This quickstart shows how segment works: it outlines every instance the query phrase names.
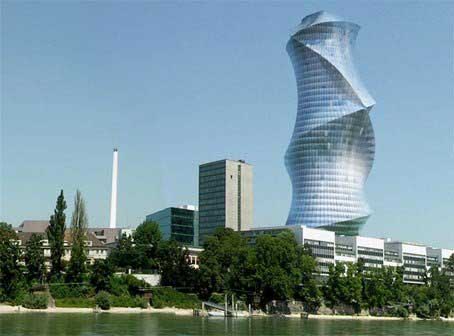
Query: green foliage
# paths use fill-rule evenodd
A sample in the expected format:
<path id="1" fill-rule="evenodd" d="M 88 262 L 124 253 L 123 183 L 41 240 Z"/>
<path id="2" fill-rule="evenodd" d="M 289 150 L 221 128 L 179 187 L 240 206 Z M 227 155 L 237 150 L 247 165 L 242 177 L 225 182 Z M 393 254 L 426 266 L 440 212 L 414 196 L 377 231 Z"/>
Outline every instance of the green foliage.
<path id="1" fill-rule="evenodd" d="M 69 298 L 65 298 L 55 299 L 55 303 L 56 307 L 73 308 L 94 308 L 95 306 L 95 302 L 94 298 L 78 297 L 67 297 Z"/>
<path id="2" fill-rule="evenodd" d="M 22 282 L 22 271 L 19 264 L 20 257 L 21 255 L 19 247 L 16 241 L 17 237 L 16 233 L 12 229 L 11 225 L 4 223 L 0 223 L 0 301 L 14 300 L 23 285 Z"/>
<path id="3" fill-rule="evenodd" d="M 159 267 L 161 275 L 161 285 L 166 286 L 170 286 L 188 290 L 193 288 L 195 283 L 195 270 L 189 265 L 188 260 L 189 259 L 188 250 L 179 245 L 175 240 L 162 242 L 158 252 Z"/>
<path id="4" fill-rule="evenodd" d="M 135 307 L 145 309 L 149 306 L 147 300 L 138 296 L 122 295 L 120 296 L 110 296 L 111 302 L 111 306 L 116 307 Z"/>
<path id="5" fill-rule="evenodd" d="M 299 258 L 297 244 L 291 231 L 281 233 L 275 237 L 268 235 L 263 235 L 258 237 L 255 250 L 256 285 L 259 289 L 261 294 L 261 303 L 263 305 L 274 299 L 281 300 L 287 300 L 293 297 L 296 286 L 300 283 L 302 275 L 299 265 Z"/>
<path id="6" fill-rule="evenodd" d="M 159 247 L 162 237 L 158 223 L 151 221 L 145 221 L 137 227 L 135 231 L 133 236 L 136 249 L 137 253 L 137 264 L 138 268 L 143 269 L 152 269 L 157 267 L 157 262 L 156 260 Z"/>
<path id="7" fill-rule="evenodd" d="M 46 270 L 45 265 L 44 252 L 42 248 L 42 242 L 43 237 L 41 235 L 33 233 L 29 239 L 26 244 L 24 259 L 27 269 L 27 278 L 30 283 L 35 281 L 39 283 L 44 279 Z"/>
<path id="8" fill-rule="evenodd" d="M 207 298 L 214 292 L 220 292 L 225 290 L 231 292 L 237 292 L 241 293 L 254 291 L 253 266 L 253 257 L 252 250 L 247 244 L 246 240 L 239 233 L 229 229 L 219 228 L 212 237 L 208 238 L 204 245 L 204 250 L 200 255 L 200 265 L 198 287 L 199 293 L 203 298 Z"/>
<path id="9" fill-rule="evenodd" d="M 201 302 L 196 295 L 192 294 L 188 294 L 177 291 L 175 289 L 166 287 L 161 287 L 159 288 L 153 288 L 152 306 L 155 308 L 172 307 L 186 309 L 201 308 Z"/>
<path id="10" fill-rule="evenodd" d="M 96 296 L 95 298 L 95 302 L 98 307 L 103 310 L 109 310 L 111 306 L 111 298 L 109 293 L 104 291 L 100 291 Z"/>
<path id="11" fill-rule="evenodd" d="M 66 278 L 68 282 L 82 282 L 84 273 L 86 272 L 86 245 L 88 221 L 85 207 L 85 203 L 80 191 L 77 189 L 74 204 L 74 209 L 71 222 L 71 258 L 68 266 Z"/>
<path id="12" fill-rule="evenodd" d="M 62 258 L 64 254 L 64 236 L 66 228 L 65 222 L 66 216 L 64 212 L 67 207 L 66 202 L 64 199 L 63 190 L 61 190 L 60 194 L 57 199 L 56 206 L 54 213 L 50 218 L 49 225 L 47 229 L 47 235 L 50 247 L 51 253 L 51 273 L 52 277 L 59 277 L 63 269 Z"/>
<path id="13" fill-rule="evenodd" d="M 24 298 L 22 302 L 22 306 L 26 308 L 33 309 L 47 309 L 48 303 L 48 299 L 47 295 L 29 294 L 24 297 Z"/>
<path id="14" fill-rule="evenodd" d="M 139 254 L 137 250 L 134 246 L 132 237 L 127 235 L 123 234 L 118 243 L 118 246 L 112 250 L 108 258 L 112 265 L 116 266 L 118 268 L 127 269 L 131 268 L 135 269 L 140 267 Z"/>
<path id="15" fill-rule="evenodd" d="M 110 286 L 110 278 L 113 274 L 114 270 L 109 260 L 96 260 L 92 267 L 90 278 L 90 284 L 94 287 L 96 292 L 103 290 L 109 290 Z"/>
<path id="16" fill-rule="evenodd" d="M 301 285 L 297 288 L 295 293 L 295 297 L 303 302 L 306 311 L 311 313 L 315 313 L 321 305 L 322 301 L 322 294 L 317 281 L 315 277 L 317 270 L 317 262 L 313 257 L 310 251 L 311 250 L 306 247 L 302 248 L 299 248 L 298 255 L 299 253 L 298 266 L 301 272 Z"/>
<path id="17" fill-rule="evenodd" d="M 84 285 L 60 284 L 52 284 L 52 282 L 49 286 L 51 295 L 54 299 L 75 298 L 87 298 L 93 295 L 94 293 L 93 289 L 88 286 Z"/>

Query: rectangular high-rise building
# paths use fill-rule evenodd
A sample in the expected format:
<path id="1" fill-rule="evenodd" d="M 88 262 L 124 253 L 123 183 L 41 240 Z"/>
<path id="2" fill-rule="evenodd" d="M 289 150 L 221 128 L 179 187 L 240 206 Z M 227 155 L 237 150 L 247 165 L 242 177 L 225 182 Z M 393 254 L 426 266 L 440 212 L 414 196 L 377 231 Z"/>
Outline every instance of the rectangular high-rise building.
<path id="1" fill-rule="evenodd" d="M 221 160 L 200 165 L 199 168 L 199 230 L 200 242 L 202 245 L 206 237 L 212 235 L 218 227 L 230 228 L 236 231 L 249 230 L 253 225 L 253 167 L 241 160 L 237 161 L 231 160 Z"/>

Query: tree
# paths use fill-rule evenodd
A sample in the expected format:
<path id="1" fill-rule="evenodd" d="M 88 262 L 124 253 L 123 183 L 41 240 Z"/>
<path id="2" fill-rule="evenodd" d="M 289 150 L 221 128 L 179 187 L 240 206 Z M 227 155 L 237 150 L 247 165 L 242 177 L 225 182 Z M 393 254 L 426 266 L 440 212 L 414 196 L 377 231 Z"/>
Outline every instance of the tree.
<path id="1" fill-rule="evenodd" d="M 215 231 L 214 235 L 208 238 L 204 244 L 204 250 L 200 256 L 199 283 L 198 281 L 199 292 L 202 297 L 207 298 L 214 292 L 230 291 L 243 294 L 250 291 L 253 286 L 253 277 L 251 270 L 252 269 L 250 261 L 251 257 L 251 250 L 246 241 L 239 233 L 227 228 L 220 228 Z"/>
<path id="2" fill-rule="evenodd" d="M 17 292 L 20 287 L 20 283 L 22 279 L 22 273 L 19 265 L 20 253 L 19 247 L 16 241 L 17 239 L 17 235 L 12 229 L 11 225 L 1 222 L 0 225 L 0 302 L 9 299 L 15 299 Z"/>
<path id="3" fill-rule="evenodd" d="M 321 305 L 321 291 L 316 280 L 315 275 L 317 271 L 317 263 L 315 259 L 312 255 L 311 250 L 305 246 L 301 248 L 300 247 L 298 252 L 299 256 L 298 265 L 301 271 L 301 282 L 298 287 L 295 291 L 295 297 L 303 302 L 306 311 L 308 312 L 315 313 Z"/>
<path id="4" fill-rule="evenodd" d="M 261 293 L 261 301 L 262 307 L 272 300 L 287 300 L 293 297 L 294 291 L 301 280 L 301 271 L 298 264 L 298 257 L 297 244 L 292 231 L 285 231 L 275 237 L 268 235 L 262 235 L 257 238 L 257 242 L 255 247 L 256 261 L 256 279 L 258 287 Z"/>
<path id="5" fill-rule="evenodd" d="M 64 212 L 67 207 L 66 202 L 64 198 L 63 190 L 61 190 L 60 194 L 57 199 L 56 206 L 54 213 L 50 218 L 49 225 L 47 229 L 47 235 L 50 247 L 51 255 L 51 275 L 54 277 L 58 277 L 62 273 L 63 267 L 62 258 L 64 254 L 64 236 L 66 228 L 65 224 L 66 216 Z"/>
<path id="6" fill-rule="evenodd" d="M 162 239 L 162 235 L 159 228 L 159 224 L 155 222 L 151 221 L 145 221 L 137 227 L 133 237 L 135 246 L 137 250 L 138 256 L 138 266 L 144 269 L 149 268 L 153 268 L 157 267 L 156 256 L 157 258 L 157 252 L 159 248 L 159 245 Z"/>
<path id="7" fill-rule="evenodd" d="M 195 277 L 194 278 L 195 271 L 188 262 L 189 256 L 188 250 L 179 245 L 176 241 L 170 240 L 162 243 L 158 252 L 159 267 L 161 275 L 161 285 L 166 286 L 170 286 L 187 290 L 193 288 Z"/>
<path id="8" fill-rule="evenodd" d="M 29 282 L 37 281 L 40 282 L 44 279 L 45 273 L 45 263 L 44 252 L 42 248 L 42 236 L 38 234 L 33 233 L 30 238 L 27 242 L 26 245 L 24 258 L 27 269 L 27 277 Z"/>
<path id="9" fill-rule="evenodd" d="M 139 256 L 137 251 L 134 246 L 133 242 L 132 237 L 124 234 L 120 238 L 117 247 L 111 251 L 108 258 L 113 266 L 121 268 L 139 268 Z"/>
<path id="10" fill-rule="evenodd" d="M 68 267 L 67 276 L 67 280 L 71 282 L 80 282 L 83 280 L 83 276 L 86 271 L 86 262 L 87 258 L 86 253 L 86 246 L 88 222 L 85 206 L 85 203 L 80 191 L 77 190 L 74 203 L 74 210 L 72 215 L 71 228 L 71 258 Z"/>
<path id="11" fill-rule="evenodd" d="M 110 284 L 110 278 L 113 274 L 114 270 L 112 265 L 109 260 L 96 260 L 92 267 L 92 271 L 90 277 L 90 284 L 94 287 L 96 292 L 109 290 Z"/>

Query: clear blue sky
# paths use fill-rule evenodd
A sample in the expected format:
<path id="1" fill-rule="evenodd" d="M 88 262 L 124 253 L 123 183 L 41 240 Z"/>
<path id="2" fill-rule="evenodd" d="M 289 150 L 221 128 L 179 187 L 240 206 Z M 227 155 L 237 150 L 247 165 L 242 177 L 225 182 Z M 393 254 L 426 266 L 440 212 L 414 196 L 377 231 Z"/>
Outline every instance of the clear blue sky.
<path id="1" fill-rule="evenodd" d="M 366 186 L 367 198 L 374 212 L 362 234 L 380 237 L 389 237 L 454 248 L 454 174 L 453 33 L 454 3 L 430 1 L 417 3 L 399 1 L 375 2 L 340 2 L 170 3 L 108 2 L 59 4 L 55 2 L 31 3 L 2 1 L 1 32 L 1 219 L 16 225 L 25 219 L 47 219 L 52 212 L 59 189 L 64 188 L 69 205 L 69 219 L 76 187 L 80 189 L 86 199 L 90 226 L 108 226 L 112 148 L 118 145 L 120 158 L 118 217 L 120 226 L 136 226 L 147 214 L 167 206 L 197 203 L 198 167 L 200 163 L 223 158 L 244 159 L 254 165 L 255 226 L 283 225 L 286 219 L 291 197 L 290 183 L 283 161 L 296 115 L 296 89 L 294 75 L 285 47 L 290 32 L 305 15 L 323 9 L 362 25 L 357 44 L 356 64 L 362 79 L 377 103 L 371 113 L 377 141 L 375 163 Z"/>

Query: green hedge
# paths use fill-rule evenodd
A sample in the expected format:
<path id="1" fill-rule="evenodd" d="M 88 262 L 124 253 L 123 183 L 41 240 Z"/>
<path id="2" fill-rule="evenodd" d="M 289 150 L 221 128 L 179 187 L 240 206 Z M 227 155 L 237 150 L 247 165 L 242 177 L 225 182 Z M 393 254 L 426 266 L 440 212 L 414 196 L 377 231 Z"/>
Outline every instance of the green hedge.
<path id="1" fill-rule="evenodd" d="M 55 299 L 55 303 L 56 307 L 73 308 L 94 308 L 95 306 L 94 298 L 64 298 L 60 299 Z"/>
<path id="2" fill-rule="evenodd" d="M 33 309 L 47 309 L 48 305 L 48 299 L 47 295 L 43 295 L 27 294 L 23 299 L 22 306 L 26 308 Z"/>
<path id="3" fill-rule="evenodd" d="M 201 308 L 201 302 L 195 294 L 188 294 L 179 292 L 172 288 L 163 287 L 161 288 L 154 288 L 152 294 L 153 292 L 152 304 L 154 308 L 172 307 L 186 309 Z"/>
<path id="4" fill-rule="evenodd" d="M 148 307 L 148 303 L 147 300 L 141 297 L 134 297 L 126 295 L 121 295 L 123 296 L 110 296 L 111 304 L 114 307 L 135 307 L 142 308 L 144 309 Z"/>
<path id="5" fill-rule="evenodd" d="M 52 282 L 49 286 L 51 294 L 54 299 L 73 298 L 86 298 L 90 297 L 94 295 L 94 291 L 91 287 L 84 285 L 80 285 L 58 284 L 52 284 Z"/>

